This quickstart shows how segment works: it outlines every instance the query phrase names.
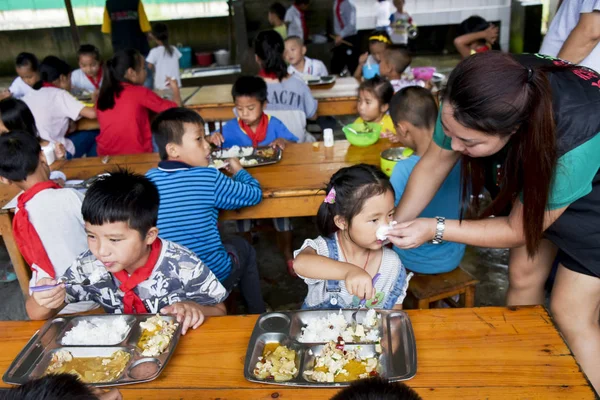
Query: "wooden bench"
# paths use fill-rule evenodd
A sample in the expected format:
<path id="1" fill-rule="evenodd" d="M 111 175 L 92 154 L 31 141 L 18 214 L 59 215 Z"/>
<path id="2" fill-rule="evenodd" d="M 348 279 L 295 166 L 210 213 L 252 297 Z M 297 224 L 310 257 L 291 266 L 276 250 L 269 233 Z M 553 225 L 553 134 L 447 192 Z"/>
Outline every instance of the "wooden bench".
<path id="1" fill-rule="evenodd" d="M 443 274 L 428 275 L 415 273 L 409 284 L 409 292 L 417 301 L 417 305 L 418 309 L 426 309 L 430 308 L 431 303 L 441 300 L 453 307 L 460 307 L 461 305 L 465 307 L 474 307 L 475 297 L 475 285 L 480 282 L 471 275 L 459 267 L 454 270 Z M 456 295 L 460 295 L 460 304 L 451 298 Z"/>

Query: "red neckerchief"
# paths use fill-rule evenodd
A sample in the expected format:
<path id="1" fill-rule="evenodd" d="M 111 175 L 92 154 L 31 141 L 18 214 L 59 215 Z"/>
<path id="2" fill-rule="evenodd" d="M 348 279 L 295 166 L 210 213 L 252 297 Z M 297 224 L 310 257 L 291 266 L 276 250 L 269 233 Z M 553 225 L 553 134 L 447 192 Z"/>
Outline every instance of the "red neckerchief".
<path id="1" fill-rule="evenodd" d="M 242 120 L 238 118 L 238 123 L 240 128 L 252 141 L 252 146 L 256 148 L 266 137 L 267 130 L 269 122 L 269 117 L 267 114 L 263 113 L 259 123 L 255 131 L 254 131 Z"/>
<path id="2" fill-rule="evenodd" d="M 336 6 L 335 11 L 336 17 L 340 26 L 340 30 L 341 28 L 343 30 L 345 25 L 342 19 L 341 14 L 341 2 L 342 4 L 343 0 L 336 0 Z"/>
<path id="3" fill-rule="evenodd" d="M 38 234 L 29 219 L 25 204 L 41 191 L 48 189 L 60 189 L 61 187 L 53 181 L 44 181 L 36 184 L 21 194 L 18 199 L 18 210 L 13 219 L 13 233 L 20 252 L 31 267 L 34 263 L 48 274 L 53 280 L 56 276 L 54 268 L 50 260 Z"/>
<path id="4" fill-rule="evenodd" d="M 119 289 L 124 293 L 124 297 L 123 301 L 125 314 L 132 314 L 147 313 L 148 311 L 142 301 L 133 289 L 140 283 L 148 279 L 152 273 L 160 255 L 162 245 L 161 241 L 158 237 L 152 244 L 149 256 L 145 264 L 137 269 L 130 275 L 124 270 L 112 274 L 121 282 Z"/>
<path id="5" fill-rule="evenodd" d="M 303 40 L 305 40 L 305 42 L 308 38 L 308 30 L 307 23 L 305 17 L 305 13 L 301 10 L 295 5 L 294 6 L 298 11 L 300 13 L 300 17 L 303 31 Z"/>
<path id="6" fill-rule="evenodd" d="M 97 74 L 98 78 L 97 80 L 94 80 L 94 78 L 84 73 L 84 74 L 86 77 L 92 84 L 95 88 L 96 89 L 98 90 L 100 86 L 100 82 L 102 78 L 102 65 L 100 65 L 99 69 Z"/>
<path id="7" fill-rule="evenodd" d="M 261 69 L 258 74 L 259 76 L 263 78 L 279 80 L 279 79 L 276 73 L 272 72 L 268 73 L 263 69 Z"/>
<path id="8" fill-rule="evenodd" d="M 52 87 L 57 88 L 59 87 L 51 83 L 46 82 L 42 82 L 42 87 Z"/>

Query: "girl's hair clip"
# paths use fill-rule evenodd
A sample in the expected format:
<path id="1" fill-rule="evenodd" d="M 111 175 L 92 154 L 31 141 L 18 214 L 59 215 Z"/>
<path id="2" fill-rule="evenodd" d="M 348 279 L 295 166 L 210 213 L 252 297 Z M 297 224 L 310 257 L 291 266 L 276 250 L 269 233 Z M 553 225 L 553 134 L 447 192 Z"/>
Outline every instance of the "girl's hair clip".
<path id="1" fill-rule="evenodd" d="M 335 204 L 336 194 L 335 188 L 333 187 L 332 187 L 327 195 L 324 200 L 324 203 L 331 204 Z"/>

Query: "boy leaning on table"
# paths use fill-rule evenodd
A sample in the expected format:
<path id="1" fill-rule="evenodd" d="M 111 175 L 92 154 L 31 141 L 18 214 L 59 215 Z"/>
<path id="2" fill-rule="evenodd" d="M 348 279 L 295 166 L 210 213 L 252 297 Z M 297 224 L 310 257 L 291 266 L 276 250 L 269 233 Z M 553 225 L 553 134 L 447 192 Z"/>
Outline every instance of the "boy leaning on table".
<path id="1" fill-rule="evenodd" d="M 0 182 L 14 185 L 24 192 L 18 196 L 18 203 L 13 222 L 13 232 L 20 252 L 31 267 L 32 275 L 29 286 L 35 286 L 38 280 L 44 278 L 55 278 L 62 275 L 80 253 L 88 250 L 84 222 L 81 215 L 83 195 L 75 190 L 61 187 L 50 179 L 50 168 L 37 138 L 29 132 L 21 131 L 11 131 L 0 136 Z M 87 311 L 98 306 L 92 302 L 78 302 L 66 306 L 60 313 L 64 314 Z"/>
<path id="2" fill-rule="evenodd" d="M 82 207 L 82 212 L 89 250 L 81 254 L 63 275 L 67 282 L 48 290 L 35 292 L 27 299 L 26 306 L 29 317 L 34 320 L 52 318 L 67 303 L 78 301 L 93 301 L 101 305 L 107 313 L 154 313 L 175 314 L 182 325 L 182 335 L 190 328 L 195 329 L 202 324 L 205 316 L 226 315 L 226 310 L 223 301 L 226 297 L 226 291 L 214 275 L 193 252 L 175 243 L 159 238 L 157 226 L 159 199 L 157 187 L 145 177 L 125 170 L 118 170 L 94 183 L 87 192 Z M 44 278 L 37 282 L 36 286 L 57 284 L 55 280 Z"/>

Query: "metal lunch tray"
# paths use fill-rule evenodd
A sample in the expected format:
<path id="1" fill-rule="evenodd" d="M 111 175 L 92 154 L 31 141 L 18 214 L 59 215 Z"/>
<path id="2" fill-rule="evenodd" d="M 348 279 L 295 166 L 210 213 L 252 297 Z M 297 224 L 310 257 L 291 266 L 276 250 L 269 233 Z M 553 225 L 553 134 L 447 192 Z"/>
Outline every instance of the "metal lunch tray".
<path id="1" fill-rule="evenodd" d="M 328 85 L 335 83 L 336 79 L 335 75 L 327 75 L 329 76 L 324 76 L 307 80 L 307 85 L 311 86 L 315 86 Z"/>
<path id="2" fill-rule="evenodd" d="M 326 342 L 308 343 L 299 341 L 302 330 L 307 324 L 309 320 L 324 317 L 340 310 L 300 310 L 296 311 L 267 313 L 260 316 L 254 328 L 247 350 L 244 367 L 244 376 L 249 381 L 259 383 L 292 386 L 317 387 L 339 387 L 348 385 L 352 382 L 336 382 L 332 383 L 311 381 L 304 376 L 304 372 L 314 367 L 315 357 L 320 355 L 321 350 Z M 380 376 L 391 381 L 399 381 L 411 379 L 415 376 L 417 368 L 416 345 L 412 326 L 407 314 L 402 311 L 392 310 L 376 310 L 380 317 L 379 322 L 381 353 L 375 352 L 375 343 L 360 342 L 352 343 L 346 342 L 345 349 L 358 349 L 363 359 L 378 356 L 380 365 L 377 370 Z M 263 355 L 264 344 L 276 342 L 296 351 L 296 360 L 297 375 L 289 381 L 277 382 L 271 379 L 258 379 L 253 372 L 259 357 Z M 356 321 L 362 321 L 367 310 L 341 310 L 347 321 L 351 322 L 353 313 L 357 311 Z"/>
<path id="3" fill-rule="evenodd" d="M 240 157 L 240 161 L 243 158 L 246 160 L 256 160 L 259 164 L 251 165 L 241 165 L 245 168 L 249 168 L 267 165 L 274 164 L 280 161 L 283 153 L 281 149 L 277 148 L 273 149 L 274 148 L 267 146 L 259 147 L 254 149 L 252 154 L 248 156 Z M 219 159 L 224 161 L 228 159 L 222 156 L 222 150 L 228 150 L 226 149 L 212 151 L 212 157 L 215 159 Z M 274 153 L 272 157 L 265 157 L 258 154 L 261 150 L 274 149 Z M 241 146 L 241 148 L 246 148 L 249 146 Z"/>
<path id="4" fill-rule="evenodd" d="M 33 379 L 43 376 L 50 363 L 53 353 L 63 349 L 69 351 L 75 357 L 107 357 L 119 349 L 129 353 L 131 357 L 119 378 L 115 381 L 89 384 L 99 387 L 123 385 L 151 381 L 158 377 L 170 359 L 178 342 L 181 332 L 181 324 L 179 324 L 166 350 L 157 357 L 145 357 L 137 346 L 142 330 L 139 324 L 156 314 L 141 314 L 131 315 L 115 314 L 110 315 L 68 316 L 58 317 L 48 321 L 41 329 L 37 331 L 13 361 L 3 376 L 3 381 L 8 384 L 21 385 Z M 130 328 L 120 342 L 110 345 L 99 345 L 92 343 L 84 345 L 63 345 L 61 342 L 67 331 L 82 321 L 114 319 L 118 317 L 125 317 Z M 175 317 L 168 315 L 160 315 L 165 320 L 176 322 Z"/>

